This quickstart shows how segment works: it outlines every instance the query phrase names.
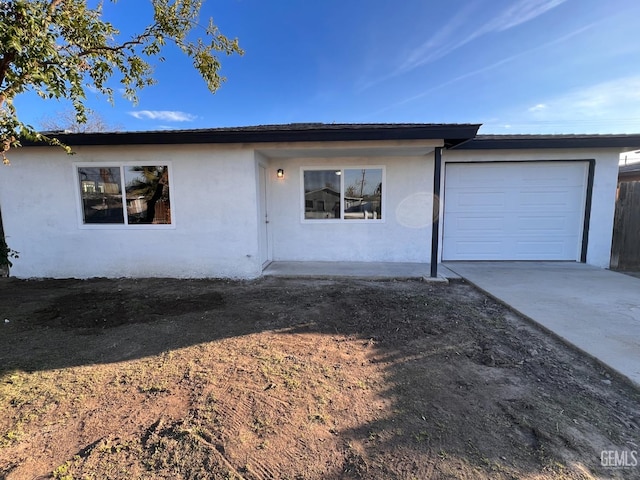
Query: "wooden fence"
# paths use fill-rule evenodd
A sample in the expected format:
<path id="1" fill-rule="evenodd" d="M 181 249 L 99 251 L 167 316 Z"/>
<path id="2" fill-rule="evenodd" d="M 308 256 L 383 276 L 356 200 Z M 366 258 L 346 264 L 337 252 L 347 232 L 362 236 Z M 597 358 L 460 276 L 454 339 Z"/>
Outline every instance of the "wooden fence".
<path id="1" fill-rule="evenodd" d="M 640 270 L 640 181 L 619 182 L 618 193 L 616 203 L 611 260 L 611 268 L 621 270 Z"/>

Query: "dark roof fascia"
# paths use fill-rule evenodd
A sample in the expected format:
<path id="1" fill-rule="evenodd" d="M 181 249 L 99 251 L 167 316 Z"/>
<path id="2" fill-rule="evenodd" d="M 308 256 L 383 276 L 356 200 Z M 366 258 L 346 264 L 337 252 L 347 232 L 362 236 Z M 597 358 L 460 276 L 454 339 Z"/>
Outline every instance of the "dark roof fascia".
<path id="1" fill-rule="evenodd" d="M 476 136 L 480 124 L 299 124 L 247 127 L 186 130 L 126 132 L 96 133 L 70 133 L 42 132 L 72 147 L 92 145 L 155 145 L 178 144 L 220 144 L 310 142 L 348 141 L 411 140 L 424 140 L 443 139 L 446 146 L 454 146 Z M 23 141 L 23 146 L 34 146 L 47 145 L 46 143 Z"/>
<path id="2" fill-rule="evenodd" d="M 640 134 L 621 134 L 619 135 L 479 135 L 475 138 L 452 148 L 459 150 L 483 150 L 506 149 L 537 149 L 560 148 L 604 148 L 635 149 L 640 143 Z"/>

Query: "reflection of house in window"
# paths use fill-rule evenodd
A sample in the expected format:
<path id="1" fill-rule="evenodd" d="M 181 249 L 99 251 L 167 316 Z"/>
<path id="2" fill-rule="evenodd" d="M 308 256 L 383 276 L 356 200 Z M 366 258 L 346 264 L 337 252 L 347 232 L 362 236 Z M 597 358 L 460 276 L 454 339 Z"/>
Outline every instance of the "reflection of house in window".
<path id="1" fill-rule="evenodd" d="M 381 201 L 379 196 L 365 196 L 357 199 L 353 199 L 353 201 L 347 201 L 348 197 L 345 197 L 345 210 L 344 219 L 381 219 Z"/>
<path id="2" fill-rule="evenodd" d="M 120 189 L 120 169 L 116 167 L 80 167 L 78 171 L 80 182 L 82 199 L 83 223 L 88 224 L 104 223 L 105 224 L 120 224 L 124 223 L 122 208 L 122 197 Z"/>
<path id="3" fill-rule="evenodd" d="M 102 181 L 98 180 L 81 180 L 82 190 L 83 193 L 119 194 L 120 190 L 120 185 L 112 182 L 106 183 Z M 80 173 L 86 175 L 84 176 L 89 176 L 86 170 Z"/>
<path id="4" fill-rule="evenodd" d="M 132 198 L 128 196 L 127 199 L 127 209 L 128 215 L 132 216 L 136 215 L 140 215 L 146 212 L 147 208 L 147 203 L 145 197 L 141 196 Z"/>
<path id="5" fill-rule="evenodd" d="M 98 185 L 98 190 L 100 193 L 109 194 L 119 194 L 120 192 L 120 185 L 115 183 L 101 183 L 99 184 Z"/>
<path id="6" fill-rule="evenodd" d="M 311 191 L 305 193 L 305 219 L 312 219 L 335 218 L 333 207 L 337 201 L 338 205 L 340 201 L 340 193 L 329 187 L 325 187 L 323 188 Z M 331 206 L 328 210 L 326 206 Z"/>
<path id="7" fill-rule="evenodd" d="M 96 193 L 96 187 L 95 182 L 91 181 L 82 181 L 82 192 L 85 193 Z"/>
<path id="8" fill-rule="evenodd" d="M 362 204 L 363 198 L 361 197 L 352 197 L 346 196 L 344 197 L 345 205 L 345 211 L 347 211 L 355 206 L 360 205 Z"/>

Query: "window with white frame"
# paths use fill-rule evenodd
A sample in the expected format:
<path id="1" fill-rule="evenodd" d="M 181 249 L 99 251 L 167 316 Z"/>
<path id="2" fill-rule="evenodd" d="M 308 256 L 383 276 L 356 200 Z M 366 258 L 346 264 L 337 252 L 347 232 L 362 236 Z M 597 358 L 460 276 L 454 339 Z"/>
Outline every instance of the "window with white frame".
<path id="1" fill-rule="evenodd" d="M 113 166 L 92 164 L 76 167 L 80 193 L 82 224 L 88 225 L 172 225 L 169 183 L 169 165 L 127 165 Z"/>
<path id="2" fill-rule="evenodd" d="M 383 219 L 383 191 L 384 171 L 383 167 L 367 167 L 355 168 L 326 169 L 319 169 L 309 168 L 303 169 L 304 209 L 304 220 L 342 220 L 353 221 L 360 220 L 379 221 Z"/>

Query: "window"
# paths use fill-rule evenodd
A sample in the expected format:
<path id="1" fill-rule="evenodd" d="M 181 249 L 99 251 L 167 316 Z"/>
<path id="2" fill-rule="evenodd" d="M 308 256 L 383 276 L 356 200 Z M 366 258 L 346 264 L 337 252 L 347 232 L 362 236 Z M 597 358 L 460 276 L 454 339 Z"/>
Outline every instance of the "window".
<path id="1" fill-rule="evenodd" d="M 304 198 L 304 220 L 319 220 L 334 219 L 351 221 L 356 220 L 383 220 L 383 211 L 382 213 L 383 168 L 351 168 L 324 170 L 308 169 L 303 170 Z"/>
<path id="2" fill-rule="evenodd" d="M 334 170 L 306 170 L 303 175 L 304 177 L 304 198 L 305 206 L 304 219 L 319 219 L 340 218 L 341 179 L 340 178 L 341 172 Z"/>
<path id="3" fill-rule="evenodd" d="M 382 169 L 345 169 L 343 178 L 345 187 L 343 214 L 345 219 L 382 219 Z"/>
<path id="4" fill-rule="evenodd" d="M 91 166 L 77 166 L 77 172 L 80 190 L 82 223 L 86 225 L 96 224 L 109 225 L 172 225 L 169 189 L 169 169 L 167 165 L 155 166 Z"/>

